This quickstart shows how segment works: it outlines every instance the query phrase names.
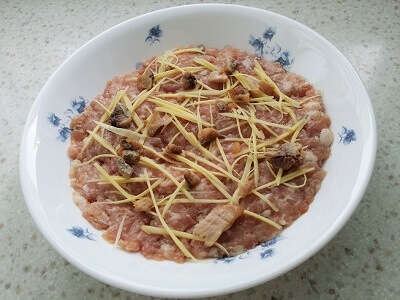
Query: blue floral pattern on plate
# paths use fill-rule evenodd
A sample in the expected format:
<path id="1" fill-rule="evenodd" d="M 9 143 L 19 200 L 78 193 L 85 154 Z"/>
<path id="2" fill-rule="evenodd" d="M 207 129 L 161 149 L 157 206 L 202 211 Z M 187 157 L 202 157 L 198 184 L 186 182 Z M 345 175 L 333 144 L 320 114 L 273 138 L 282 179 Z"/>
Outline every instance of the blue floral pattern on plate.
<path id="1" fill-rule="evenodd" d="M 89 239 L 87 240 L 95 241 L 94 237 L 97 236 L 92 233 L 88 231 L 88 227 L 85 231 L 82 227 L 78 226 L 74 226 L 71 228 L 67 229 L 71 234 L 78 238 L 83 239 Z"/>
<path id="2" fill-rule="evenodd" d="M 162 29 L 160 28 L 160 24 L 158 24 L 149 29 L 148 35 L 145 40 L 145 42 L 150 42 L 150 45 L 157 41 L 160 42 L 160 38 L 162 37 L 163 33 Z"/>
<path id="3" fill-rule="evenodd" d="M 356 134 L 354 130 L 353 129 L 349 129 L 343 126 L 342 127 L 342 132 L 338 134 L 340 138 L 339 143 L 341 143 L 341 142 L 345 145 L 349 145 L 351 142 L 356 141 Z"/>
<path id="4" fill-rule="evenodd" d="M 250 34 L 249 39 L 249 44 L 253 47 L 256 54 L 267 59 L 280 63 L 286 70 L 290 69 L 292 64 L 294 63 L 294 59 L 291 56 L 290 51 L 286 50 L 282 51 L 282 47 L 277 43 L 272 40 L 277 32 L 276 27 L 267 27 L 261 37 L 255 37 Z"/>
<path id="5" fill-rule="evenodd" d="M 57 128 L 58 134 L 57 139 L 64 142 L 69 138 L 71 134 L 71 130 L 69 127 L 70 120 L 77 115 L 83 112 L 88 102 L 84 97 L 80 96 L 78 98 L 71 101 L 71 107 L 64 111 L 62 118 L 54 113 L 49 113 L 47 119 L 53 126 Z"/>
<path id="6" fill-rule="evenodd" d="M 266 258 L 271 257 L 275 254 L 275 250 L 273 247 L 278 241 L 283 239 L 283 237 L 281 236 L 277 236 L 270 240 L 260 244 L 258 247 L 254 248 L 234 257 L 229 257 L 214 259 L 214 263 L 224 263 L 228 264 L 238 260 L 248 259 L 254 256 L 255 252 L 259 254 L 261 260 L 268 259 Z"/>
<path id="7" fill-rule="evenodd" d="M 142 62 L 138 62 L 135 64 L 135 68 L 137 69 L 141 68 L 142 64 Z"/>

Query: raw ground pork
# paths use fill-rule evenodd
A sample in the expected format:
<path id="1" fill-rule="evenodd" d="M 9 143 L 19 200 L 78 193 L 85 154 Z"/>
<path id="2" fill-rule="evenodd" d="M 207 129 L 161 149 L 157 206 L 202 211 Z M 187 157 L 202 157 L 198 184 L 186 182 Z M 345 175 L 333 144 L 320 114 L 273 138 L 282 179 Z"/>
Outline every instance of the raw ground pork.
<path id="1" fill-rule="evenodd" d="M 77 167 L 76 163 L 84 162 L 100 154 L 111 153 L 98 143 L 93 142 L 82 152 L 82 147 L 88 136 L 87 130 L 93 130 L 96 125 L 93 121 L 101 118 L 117 92 L 128 87 L 126 93 L 132 101 L 141 91 L 137 82 L 130 79 L 140 76 L 155 58 L 151 58 L 143 63 L 140 69 L 113 79 L 108 82 L 103 93 L 95 98 L 85 110 L 71 122 L 72 136 L 68 154 L 74 161 L 70 170 L 71 184 L 74 190 L 74 200 L 82 211 L 83 215 L 96 229 L 104 230 L 103 238 L 111 243 L 115 241 L 122 219 L 125 218 L 118 245 L 127 251 L 140 252 L 147 258 L 158 260 L 172 260 L 178 262 L 185 262 L 185 256 L 169 236 L 147 234 L 140 229 L 143 224 L 162 227 L 158 218 L 151 214 L 136 210 L 133 204 L 110 204 L 110 200 L 119 200 L 124 198 L 109 184 L 98 184 L 92 180 L 100 178 L 100 174 L 92 163 Z M 324 170 L 320 167 L 330 154 L 330 147 L 333 137 L 329 129 L 330 119 L 325 113 L 324 106 L 318 91 L 298 75 L 286 72 L 279 63 L 263 61 L 258 57 L 231 47 L 220 50 L 210 48 L 205 50 L 205 54 L 193 53 L 185 53 L 178 55 L 179 61 L 175 64 L 181 67 L 193 65 L 193 57 L 200 57 L 223 69 L 227 59 L 233 59 L 238 62 L 237 69 L 240 73 L 255 76 L 253 60 L 257 59 L 266 73 L 276 84 L 283 93 L 297 101 L 316 96 L 303 104 L 300 108 L 293 110 L 298 120 L 304 119 L 308 121 L 296 140 L 304 147 L 300 168 L 314 167 L 314 171 L 307 173 L 307 182 L 303 187 L 293 188 L 282 184 L 273 188 L 260 191 L 279 209 L 275 213 L 268 204 L 251 193 L 240 200 L 240 204 L 244 209 L 265 217 L 281 225 L 285 228 L 307 211 L 325 175 Z M 253 217 L 242 214 L 229 229 L 223 232 L 218 241 L 232 256 L 243 252 L 279 234 L 281 231 Z M 211 212 L 217 204 L 198 204 L 178 203 L 172 205 L 165 216 L 165 220 L 171 229 L 192 233 L 195 226 Z M 224 134 L 220 141 L 230 164 L 236 159 L 234 155 L 238 147 L 241 151 L 247 147 L 236 142 L 224 141 L 224 138 L 239 137 L 237 128 L 226 129 L 235 124 L 235 120 L 221 115 L 216 103 L 200 105 L 200 114 L 203 121 L 215 123 L 214 128 Z M 177 186 L 161 172 L 138 164 L 134 171 L 135 176 L 143 176 L 145 168 L 151 178 L 163 178 L 163 182 L 153 190 L 158 199 L 170 195 Z M 227 255 L 217 246 L 206 247 L 203 242 L 181 238 L 184 245 L 197 258 L 211 258 L 222 257 Z M 146 140 L 144 144 L 161 153 L 178 130 L 174 124 L 170 123 L 161 132 Z M 205 177 L 200 175 L 201 182 L 189 191 L 198 199 L 223 199 L 224 197 Z M 287 113 L 283 115 L 276 109 L 265 110 L 257 109 L 256 117 L 263 120 L 293 126 L 293 121 Z M 180 182 L 184 179 L 184 168 L 176 168 L 158 158 L 149 151 L 144 151 L 142 156 L 150 158 L 162 165 Z M 260 159 L 259 164 L 259 185 L 275 180 L 265 159 Z M 119 176 L 116 160 L 112 156 L 95 160 L 111 175 Z M 196 78 L 214 89 L 221 89 L 223 84 L 210 80 L 210 70 L 206 69 L 193 73 Z M 156 104 L 146 101 L 135 110 L 141 120 L 146 120 L 155 109 Z M 182 86 L 177 81 L 164 81 L 159 92 L 176 93 L 182 90 Z M 125 184 L 124 189 L 135 196 L 147 189 L 146 182 Z M 201 155 L 181 134 L 173 142 L 185 150 Z M 117 149 L 120 143 L 121 137 L 104 129 L 103 138 L 107 140 Z M 182 125 L 197 136 L 198 130 L 197 124 L 180 119 Z M 221 178 L 231 194 L 235 191 L 237 183 Z M 242 159 L 235 166 L 234 170 L 241 176 L 246 159 Z M 244 137 L 251 137 L 250 125 L 242 124 L 241 129 Z M 302 175 L 290 181 L 290 185 L 301 185 L 305 179 Z M 221 158 L 215 143 L 210 143 L 209 151 Z M 270 132 L 263 127 L 259 127 L 267 139 L 273 138 Z M 196 114 L 196 105 L 187 107 Z M 277 134 L 281 134 L 284 129 L 274 128 Z M 137 127 L 133 122 L 129 127 L 134 131 Z M 179 104 L 178 98 L 167 100 Z M 208 165 L 200 163 L 205 168 L 212 170 Z M 224 168 L 223 164 L 215 163 Z M 284 171 L 283 175 L 291 171 Z"/>

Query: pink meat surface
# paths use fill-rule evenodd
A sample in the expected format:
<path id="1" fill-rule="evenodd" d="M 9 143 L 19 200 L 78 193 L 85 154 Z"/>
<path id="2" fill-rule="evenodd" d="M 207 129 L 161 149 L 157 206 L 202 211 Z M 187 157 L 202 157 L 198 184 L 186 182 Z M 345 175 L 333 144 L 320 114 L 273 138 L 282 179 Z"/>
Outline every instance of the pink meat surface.
<path id="1" fill-rule="evenodd" d="M 97 229 L 104 230 L 103 238 L 111 243 L 115 242 L 119 228 L 124 220 L 118 245 L 127 251 L 134 252 L 141 252 L 145 257 L 156 260 L 172 260 L 181 263 L 185 261 L 185 256 L 169 236 L 147 234 L 141 229 L 142 225 L 162 226 L 157 216 L 146 211 L 136 211 L 133 203 L 114 204 L 109 202 L 124 199 L 111 184 L 99 184 L 95 181 L 102 177 L 93 164 L 77 165 L 101 154 L 110 154 L 109 150 L 96 143 L 92 143 L 86 149 L 81 150 L 88 136 L 87 130 L 94 130 L 96 125 L 92 120 L 100 120 L 118 91 L 127 88 L 126 95 L 132 100 L 141 92 L 136 81 L 131 79 L 142 75 L 146 69 L 154 70 L 153 57 L 143 63 L 140 69 L 113 79 L 108 82 L 102 95 L 97 96 L 83 112 L 71 121 L 72 136 L 68 154 L 74 160 L 70 172 L 71 184 L 74 190 L 74 200 L 81 209 L 84 217 Z M 304 154 L 299 168 L 314 168 L 307 176 L 306 184 L 298 188 L 282 185 L 258 191 L 266 196 L 278 210 L 274 211 L 267 203 L 251 193 L 244 197 L 239 202 L 242 208 L 268 218 L 285 228 L 307 211 L 316 194 L 325 175 L 322 164 L 330 156 L 330 145 L 332 137 L 326 129 L 330 127 L 330 118 L 326 115 L 320 94 L 301 76 L 287 72 L 277 63 L 265 61 L 255 56 L 231 47 L 227 47 L 221 50 L 207 48 L 204 54 L 192 53 L 178 54 L 178 61 L 174 62 L 178 67 L 193 66 L 194 57 L 200 57 L 221 68 L 225 66 L 227 59 L 238 61 L 238 71 L 255 77 L 253 61 L 257 59 L 265 72 L 286 95 L 299 102 L 309 97 L 298 109 L 293 109 L 298 120 L 306 119 L 307 123 L 301 131 L 297 140 L 304 148 Z M 280 234 L 280 230 L 250 216 L 243 214 L 219 237 L 218 241 L 232 256 L 241 253 Z M 238 138 L 239 134 L 235 120 L 221 115 L 215 101 L 199 106 L 200 117 L 204 122 L 215 123 L 214 128 L 220 132 L 220 141 L 230 165 L 237 159 L 235 151 L 246 149 L 247 145 L 229 140 L 229 138 Z M 171 229 L 192 233 L 195 227 L 219 204 L 211 203 L 204 204 L 174 203 L 165 215 L 165 221 Z M 146 170 L 150 178 L 162 178 L 161 183 L 153 190 L 157 200 L 168 196 L 176 190 L 176 184 L 158 170 L 139 165 L 134 166 L 134 176 L 143 178 Z M 179 131 L 174 124 L 170 123 L 154 136 L 145 140 L 144 145 L 161 153 Z M 184 245 L 197 258 L 221 257 L 226 255 L 221 249 L 215 246 L 206 247 L 203 242 L 181 238 Z M 202 174 L 198 174 L 201 180 L 199 184 L 189 191 L 196 199 L 225 199 L 224 195 Z M 256 106 L 256 118 L 270 122 L 278 122 L 283 125 L 293 126 L 294 122 L 287 113 L 283 115 L 275 109 L 266 110 Z M 159 158 L 151 151 L 145 150 L 141 156 L 152 159 L 165 168 L 180 183 L 183 179 L 186 165 L 182 164 L 178 168 Z M 102 157 L 95 160 L 110 176 L 120 176 L 115 157 Z M 259 162 L 259 185 L 275 180 L 266 160 L 262 158 Z M 181 133 L 175 138 L 174 143 L 182 148 L 184 157 L 192 160 L 186 153 L 190 152 L 202 156 L 201 152 L 193 147 Z M 136 110 L 137 116 L 144 122 L 157 106 L 149 101 L 144 101 Z M 205 69 L 193 75 L 200 81 L 215 89 L 222 89 L 223 84 L 210 81 L 210 70 Z M 144 182 L 122 184 L 125 191 L 132 195 L 137 195 L 146 190 L 148 185 Z M 184 90 L 177 79 L 165 82 L 160 88 L 161 93 L 175 93 Z M 119 146 L 121 137 L 104 129 L 103 137 L 117 150 Z M 186 130 L 197 136 L 198 124 L 179 119 Z M 224 177 L 219 177 L 231 195 L 236 189 L 238 184 Z M 240 159 L 235 165 L 234 169 L 239 179 L 242 174 L 247 159 Z M 251 136 L 252 129 L 245 121 L 240 126 L 243 137 L 247 138 Z M 223 160 L 218 148 L 214 141 L 207 147 L 211 153 Z M 264 133 L 266 140 L 274 137 L 268 129 L 257 125 L 258 129 Z M 290 185 L 302 185 L 304 180 L 302 175 L 290 181 Z M 199 165 L 209 170 L 215 171 L 215 169 L 199 161 Z M 181 99 L 167 98 L 171 103 L 180 104 Z M 186 107 L 197 114 L 197 105 Z M 225 168 L 223 162 L 213 161 L 214 165 Z M 273 128 L 276 134 L 283 134 L 283 129 Z M 133 121 L 128 129 L 137 130 Z M 232 112 L 232 108 L 228 107 L 226 112 Z M 283 175 L 294 170 L 284 171 Z M 210 95 L 210 99 L 219 97 Z"/>

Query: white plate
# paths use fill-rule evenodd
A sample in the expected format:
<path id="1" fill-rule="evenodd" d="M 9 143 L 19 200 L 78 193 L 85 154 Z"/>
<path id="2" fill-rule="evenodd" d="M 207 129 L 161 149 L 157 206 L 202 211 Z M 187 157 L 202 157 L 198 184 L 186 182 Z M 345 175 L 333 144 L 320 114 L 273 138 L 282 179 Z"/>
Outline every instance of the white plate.
<path id="1" fill-rule="evenodd" d="M 87 43 L 67 59 L 50 78 L 41 91 L 32 107 L 26 122 L 21 145 L 20 160 L 21 183 L 26 201 L 32 215 L 42 233 L 57 251 L 78 268 L 92 276 L 111 285 L 142 294 L 165 297 L 198 297 L 229 293 L 262 283 L 282 274 L 295 267 L 319 250 L 340 230 L 351 215 L 361 199 L 368 184 L 373 167 L 376 150 L 376 132 L 374 116 L 368 95 L 358 75 L 343 55 L 325 39 L 304 25 L 274 13 L 249 7 L 207 4 L 176 7 L 154 12 L 131 19 L 108 30 Z M 168 261 L 158 262 L 145 259 L 141 254 L 132 254 L 113 247 L 101 238 L 101 233 L 93 228 L 81 215 L 80 211 L 73 202 L 68 173 L 70 162 L 66 153 L 69 143 L 69 120 L 81 111 L 89 99 L 102 92 L 107 80 L 134 69 L 136 64 L 145 59 L 176 47 L 199 43 L 220 48 L 229 45 L 261 55 L 265 58 L 280 61 L 286 68 L 307 78 L 314 86 L 323 91 L 326 109 L 332 120 L 331 129 L 335 136 L 331 156 L 324 167 L 328 174 L 308 212 L 282 233 L 280 237 L 264 244 L 240 256 L 223 260 L 209 260 L 199 263 L 176 264 Z"/>

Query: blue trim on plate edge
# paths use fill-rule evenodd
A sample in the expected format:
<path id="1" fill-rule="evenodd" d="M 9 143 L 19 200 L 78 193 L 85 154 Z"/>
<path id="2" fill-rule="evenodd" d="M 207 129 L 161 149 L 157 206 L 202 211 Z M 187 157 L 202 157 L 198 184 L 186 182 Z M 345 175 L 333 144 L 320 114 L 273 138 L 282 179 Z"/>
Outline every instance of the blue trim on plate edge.
<path id="1" fill-rule="evenodd" d="M 276 250 L 273 246 L 279 241 L 283 239 L 284 239 L 284 237 L 280 235 L 268 241 L 262 243 L 258 246 L 243 253 L 239 255 L 233 257 L 229 257 L 214 259 L 214 263 L 223 263 L 228 264 L 233 262 L 239 260 L 247 259 L 254 256 L 255 253 L 259 254 L 261 260 L 264 260 L 276 254 Z"/>
<path id="2" fill-rule="evenodd" d="M 254 37 L 251 33 L 249 36 L 249 44 L 253 47 L 256 54 L 268 60 L 272 60 L 272 61 L 280 63 L 285 70 L 289 70 L 294 62 L 294 57 L 293 59 L 290 50 L 283 50 L 282 52 L 282 48 L 277 42 L 273 41 L 274 37 L 277 32 L 276 27 L 267 27 L 263 33 L 261 37 Z"/>
<path id="3" fill-rule="evenodd" d="M 344 145 L 348 145 L 352 142 L 357 140 L 355 131 L 352 129 L 347 128 L 344 126 L 342 126 L 342 132 L 338 134 L 340 138 L 339 142 L 337 143 L 341 143 L 341 141 Z"/>
<path id="4" fill-rule="evenodd" d="M 85 231 L 82 227 L 78 226 L 74 226 L 71 228 L 67 228 L 66 230 L 76 237 L 82 239 L 87 239 L 93 241 L 97 241 L 93 238 L 97 236 L 89 231 L 87 227 Z"/>
<path id="5" fill-rule="evenodd" d="M 56 127 L 58 133 L 57 140 L 64 142 L 69 138 L 71 134 L 70 123 L 71 119 L 83 112 L 85 108 L 89 101 L 82 96 L 80 96 L 70 102 L 71 107 L 64 111 L 63 117 L 58 116 L 52 112 L 48 114 L 47 119 L 53 127 Z"/>
<path id="6" fill-rule="evenodd" d="M 150 42 L 150 46 L 151 45 L 155 42 L 160 42 L 160 38 L 163 36 L 163 32 L 161 28 L 160 29 L 160 24 L 158 24 L 149 29 L 148 34 L 148 35 L 145 40 L 145 42 Z"/>

